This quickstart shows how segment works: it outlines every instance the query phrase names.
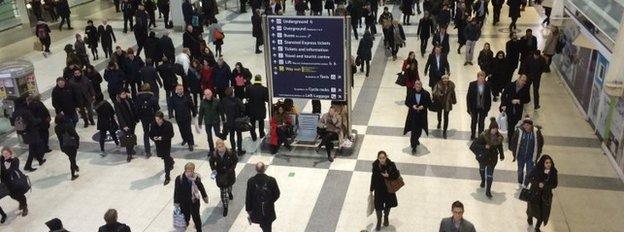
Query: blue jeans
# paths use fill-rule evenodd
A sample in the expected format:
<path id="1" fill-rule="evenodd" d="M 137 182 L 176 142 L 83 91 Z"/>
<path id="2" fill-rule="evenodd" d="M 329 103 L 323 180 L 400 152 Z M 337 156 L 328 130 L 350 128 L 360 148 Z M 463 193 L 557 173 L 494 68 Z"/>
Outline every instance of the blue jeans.
<path id="1" fill-rule="evenodd" d="M 518 178 L 518 183 L 526 186 L 528 184 L 528 180 L 529 179 L 525 178 L 533 169 L 535 165 L 533 160 L 530 158 L 526 159 L 519 159 L 517 160 L 518 168 L 517 172 Z M 524 172 L 526 166 L 526 176 Z"/>
<path id="2" fill-rule="evenodd" d="M 493 175 L 495 166 L 493 165 L 487 165 L 483 162 L 479 162 L 479 171 L 482 177 L 484 176 L 484 180 L 489 183 L 491 183 L 493 180 Z"/>

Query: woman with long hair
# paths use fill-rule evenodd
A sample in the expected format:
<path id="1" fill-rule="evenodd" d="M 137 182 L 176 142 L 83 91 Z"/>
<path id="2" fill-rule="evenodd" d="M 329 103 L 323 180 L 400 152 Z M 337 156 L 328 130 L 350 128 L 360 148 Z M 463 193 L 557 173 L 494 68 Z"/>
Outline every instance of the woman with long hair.
<path id="1" fill-rule="evenodd" d="M 79 175 L 74 173 L 80 170 L 76 163 L 77 149 L 79 148 L 79 144 L 80 138 L 70 121 L 66 120 L 64 114 L 60 113 L 55 118 L 55 132 L 59 141 L 59 145 L 62 152 L 68 156 L 70 163 L 71 179 L 72 181 L 78 178 Z"/>
<path id="2" fill-rule="evenodd" d="M 25 194 L 29 189 L 21 189 L 15 184 L 14 180 L 20 176 L 24 176 L 24 175 L 19 168 L 19 159 L 13 156 L 13 152 L 9 147 L 4 147 L 1 152 L 0 161 L 0 181 L 6 186 L 9 191 L 9 196 L 13 199 L 19 202 L 19 210 L 23 210 L 21 214 L 24 217 L 28 215 L 27 200 Z M 6 219 L 6 215 L 0 208 L 0 216 L 2 216 L 0 220 L 3 223 Z"/>
<path id="3" fill-rule="evenodd" d="M 539 229 L 542 224 L 547 225 L 549 219 L 552 203 L 552 196 L 553 198 L 552 189 L 556 188 L 558 184 L 557 170 L 553 160 L 549 155 L 544 154 L 540 158 L 536 166 L 527 177 L 530 183 L 530 191 L 535 194 L 533 198 L 528 201 L 527 211 L 526 212 L 528 217 L 527 221 L 529 225 L 533 225 L 533 218 L 536 218 L 537 222 L 535 225 L 535 231 L 538 232 L 542 231 Z"/>
<path id="4" fill-rule="evenodd" d="M 229 201 L 233 200 L 232 187 L 236 180 L 236 175 L 235 170 L 238 160 L 237 155 L 229 149 L 226 148 L 225 144 L 222 139 L 217 139 L 215 143 L 216 148 L 214 153 L 210 156 L 209 161 L 210 167 L 212 171 L 216 173 L 215 181 L 220 190 L 220 195 L 223 206 L 223 217 L 227 216 L 228 210 Z"/>
<path id="5" fill-rule="evenodd" d="M 504 139 L 499 130 L 499 126 L 494 117 L 490 118 L 490 127 L 482 133 L 473 143 L 476 143 L 470 147 L 478 147 L 477 150 L 480 151 L 476 155 L 477 160 L 479 163 L 479 171 L 481 178 L 480 188 L 486 187 L 485 195 L 489 198 L 492 198 L 491 192 L 491 188 L 493 180 L 494 169 L 498 161 L 499 155 L 501 162 L 504 158 L 503 143 Z"/>
<path id="6" fill-rule="evenodd" d="M 381 229 L 382 220 L 382 210 L 384 215 L 383 226 L 386 227 L 390 224 L 388 219 L 391 208 L 398 206 L 396 194 L 388 192 L 388 187 L 386 184 L 386 180 L 396 180 L 400 176 L 395 164 L 387 156 L 386 151 L 378 151 L 377 158 L 372 165 L 372 171 L 370 187 L 371 194 L 374 193 L 374 206 L 376 213 L 377 222 L 375 230 L 378 231 Z"/>
<path id="7" fill-rule="evenodd" d="M 439 109 L 437 112 L 437 118 L 438 122 L 437 125 L 437 129 L 441 129 L 441 125 L 442 119 L 444 119 L 443 128 L 443 138 L 446 139 L 449 120 L 449 114 L 453 107 L 453 105 L 457 103 L 455 89 L 455 84 L 450 79 L 448 75 L 444 75 L 438 83 L 434 86 L 432 94 L 433 102 L 439 103 Z"/>

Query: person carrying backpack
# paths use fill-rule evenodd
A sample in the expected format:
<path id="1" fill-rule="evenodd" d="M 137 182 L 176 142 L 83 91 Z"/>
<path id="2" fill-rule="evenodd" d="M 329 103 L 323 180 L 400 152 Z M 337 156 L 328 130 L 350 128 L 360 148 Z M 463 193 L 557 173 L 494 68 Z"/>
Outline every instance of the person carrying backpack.
<path id="1" fill-rule="evenodd" d="M 76 163 L 77 149 L 79 148 L 79 144 L 80 138 L 70 121 L 66 120 L 64 114 L 58 114 L 55 118 L 55 132 L 59 141 L 59 145 L 61 149 L 68 157 L 70 161 L 71 180 L 73 181 L 80 176 L 75 173 L 80 170 Z"/>
<path id="2" fill-rule="evenodd" d="M 141 91 L 137 95 L 135 99 L 135 107 L 137 111 L 137 117 L 140 121 L 142 125 L 144 134 L 144 141 L 145 153 L 147 159 L 151 156 L 151 150 L 149 134 L 150 132 L 150 127 L 154 120 L 155 113 L 159 111 L 160 109 L 158 102 L 158 100 L 151 90 L 151 86 L 147 83 L 143 83 L 141 86 Z"/>
<path id="3" fill-rule="evenodd" d="M 246 196 L 246 210 L 249 216 L 251 222 L 259 224 L 263 232 L 270 232 L 272 223 L 276 218 L 274 203 L 280 198 L 280 191 L 276 179 L 265 174 L 266 166 L 263 162 L 258 162 L 255 167 L 257 174 L 249 179 L 247 183 Z"/>
<path id="4" fill-rule="evenodd" d="M 35 171 L 36 169 L 32 167 L 32 162 L 35 157 L 39 161 L 40 167 L 46 160 L 42 158 L 45 151 L 42 138 L 39 134 L 39 130 L 42 120 L 33 116 L 29 110 L 24 96 L 15 99 L 15 110 L 12 115 L 10 124 L 14 126 L 16 132 L 22 137 L 24 143 L 28 145 L 28 157 L 23 170 L 30 171 Z"/>

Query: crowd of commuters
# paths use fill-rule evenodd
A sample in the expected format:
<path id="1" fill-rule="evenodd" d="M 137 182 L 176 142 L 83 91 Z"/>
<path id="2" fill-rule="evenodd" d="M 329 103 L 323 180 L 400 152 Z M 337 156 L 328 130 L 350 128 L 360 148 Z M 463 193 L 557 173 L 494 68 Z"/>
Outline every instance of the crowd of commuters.
<path id="1" fill-rule="evenodd" d="M 176 136 L 171 119 L 175 119 L 183 145 L 193 152 L 195 145 L 192 122 L 197 117 L 197 128 L 205 127 L 209 149 L 207 155 L 215 184 L 219 189 L 224 218 L 228 215 L 229 202 L 234 200 L 233 187 L 236 181 L 236 165 L 246 152 L 243 148 L 242 133 L 248 130 L 253 141 L 268 135 L 272 154 L 276 154 L 282 145 L 290 150 L 297 110 L 290 98 L 268 106 L 270 113 L 268 132 L 264 127 L 269 100 L 267 88 L 262 85 L 262 75 L 254 75 L 239 61 L 232 67 L 225 61 L 222 49 L 225 35 L 216 18 L 218 8 L 215 1 L 207 0 L 197 4 L 184 0 L 181 6 L 186 27 L 182 35 L 182 52 L 176 55 L 175 48 L 167 30 L 159 38 L 151 28 L 157 27 L 156 16 L 164 17 L 164 27 L 171 28 L 169 0 L 115 0 L 116 11 L 121 13 L 124 20 L 123 33 L 133 32 L 138 48 L 112 47 L 117 41 L 113 28 L 104 19 L 98 27 L 89 19 L 83 35 L 77 33 L 75 43 L 65 46 L 66 66 L 52 91 L 55 131 L 62 152 L 69 156 L 71 180 L 78 178 L 79 167 L 76 160 L 81 141 L 76 128 L 80 116 L 85 126 L 97 126 L 101 155 L 106 156 L 105 143 L 110 140 L 125 148 L 128 162 L 137 154 L 136 126 L 140 121 L 143 131 L 143 153 L 147 159 L 153 154 L 150 143 L 154 143 L 156 155 L 163 159 L 165 176 L 164 185 L 168 185 L 175 162 L 172 156 L 172 139 Z M 403 26 L 410 26 L 413 15 L 422 14 L 417 31 L 421 58 L 429 53 L 424 69 L 430 91 L 423 86 L 415 52 L 409 51 L 401 69 L 406 89 L 405 105 L 409 108 L 403 134 L 410 132 L 410 146 L 413 154 L 417 153 L 422 133 L 429 134 L 428 111 L 437 112 L 437 129 L 445 140 L 448 135 L 449 113 L 457 102 L 456 87 L 447 57 L 451 49 L 448 31 L 453 25 L 458 33 L 458 54 L 465 48 L 464 65 L 473 65 L 476 45 L 492 4 L 494 26 L 499 22 L 504 0 L 459 0 L 455 1 L 415 0 L 399 0 L 402 23 L 385 7 L 376 15 L 385 2 L 370 0 L 335 1 L 295 0 L 292 5 L 297 15 L 322 15 L 325 8 L 330 16 L 349 16 L 355 40 L 359 39 L 357 28 L 365 28 L 352 64 L 369 76 L 377 25 L 381 26 L 383 48 L 386 56 L 396 60 L 399 49 L 406 46 L 407 40 Z M 527 222 L 532 225 L 536 217 L 535 231 L 548 222 L 553 189 L 557 187 L 557 172 L 551 157 L 542 153 L 544 141 L 540 127 L 524 114 L 524 105 L 533 101 L 535 110 L 539 109 L 539 90 L 541 75 L 549 70 L 552 58 L 560 50 L 558 29 L 553 28 L 542 51 L 538 50 L 537 40 L 529 28 L 520 39 L 515 33 L 516 22 L 524 8 L 522 0 L 507 0 L 512 32 L 504 50 L 495 50 L 486 42 L 477 57 L 478 71 L 476 80 L 470 82 L 466 97 L 467 110 L 471 121 L 471 147 L 478 164 L 481 184 L 487 198 L 493 198 L 492 191 L 496 162 L 504 160 L 504 137 L 497 121 L 493 117 L 485 130 L 485 122 L 493 102 L 500 100 L 499 111 L 505 114 L 509 148 L 518 166 L 517 174 L 519 187 L 540 196 L 528 201 Z M 43 156 L 49 152 L 49 132 L 52 116 L 37 95 L 25 95 L 15 100 L 15 111 L 11 118 L 17 132 L 28 145 L 28 157 L 23 169 L 35 172 L 32 162 L 36 159 L 41 167 L 46 161 Z M 281 195 L 276 179 L 265 174 L 267 166 L 260 162 L 255 165 L 257 173 L 247 181 L 245 203 L 250 222 L 259 224 L 263 231 L 271 231 L 272 222 L 276 219 L 274 204 Z M 375 230 L 388 226 L 390 209 L 398 206 L 396 189 L 390 190 L 401 177 L 396 165 L 383 150 L 379 152 L 373 165 L 370 188 L 377 220 Z M 206 188 L 193 163 L 187 163 L 182 174 L 175 177 L 174 204 L 184 216 L 187 227 L 191 218 L 197 231 L 201 231 L 200 201 L 208 202 Z M 320 117 L 318 128 L 320 142 L 316 151 L 325 146 L 328 160 L 333 162 L 335 141 L 341 144 L 348 136 L 344 102 L 333 102 L 329 111 Z M 22 217 L 28 214 L 25 190 L 19 180 L 25 176 L 19 168 L 19 161 L 9 148 L 3 148 L 0 160 L 0 179 L 10 192 L 10 197 L 18 201 Z M 71 30 L 68 0 L 36 2 L 33 8 L 38 20 L 35 31 L 45 56 L 50 53 L 51 31 L 41 15 L 44 8 L 54 21 L 61 17 L 60 31 L 65 22 Z M 246 12 L 246 4 L 251 6 L 252 35 L 255 39 L 255 54 L 261 53 L 263 42 L 262 15 L 281 15 L 287 10 L 286 1 L 240 1 L 240 13 Z M 440 231 L 475 231 L 474 226 L 463 217 L 464 205 L 457 200 L 451 205 L 452 217 L 441 220 Z M 117 221 L 117 210 L 109 209 L 104 216 L 106 223 L 99 231 L 131 231 L 128 226 Z M 102 77 L 91 63 L 87 50 L 89 47 L 93 61 L 99 59 L 98 46 L 109 61 Z M 46 225 L 59 231 L 64 231 L 61 221 L 53 218 Z M 549 24 L 551 1 L 544 1 L 547 17 L 542 24 Z M 249 118 L 252 127 L 245 129 L 240 123 L 243 118 Z M 105 81 L 109 95 L 107 100 L 99 84 Z M 166 100 L 166 111 L 158 105 L 161 98 Z M 7 217 L 0 207 L 1 224 Z M 166 96 L 158 96 L 162 87 Z M 224 140 L 229 140 L 230 148 L 226 147 Z M 533 85 L 533 99 L 529 90 Z M 429 48 L 429 38 L 434 46 Z"/>

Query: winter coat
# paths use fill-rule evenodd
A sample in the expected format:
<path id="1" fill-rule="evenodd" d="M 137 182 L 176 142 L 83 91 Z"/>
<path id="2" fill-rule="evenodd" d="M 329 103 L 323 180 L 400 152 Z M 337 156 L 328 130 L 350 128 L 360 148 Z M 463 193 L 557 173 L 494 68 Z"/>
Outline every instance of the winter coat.
<path id="1" fill-rule="evenodd" d="M 496 166 L 500 154 L 500 159 L 504 159 L 503 143 L 504 139 L 502 135 L 498 132 L 493 138 L 489 130 L 486 130 L 480 134 L 475 143 L 482 148 L 480 150 L 484 151 L 484 154 L 477 154 L 477 160 L 482 163 L 488 166 Z M 484 147 L 489 144 L 490 148 L 488 150 Z"/>
<path id="2" fill-rule="evenodd" d="M 175 58 L 175 48 L 171 39 L 169 36 L 165 36 L 163 35 L 159 40 L 158 42 L 159 54 L 156 54 L 160 57 L 167 57 L 170 62 L 174 62 Z"/>
<path id="3" fill-rule="evenodd" d="M 246 198 L 245 203 L 245 209 L 249 214 L 249 218 L 253 223 L 266 224 L 275 220 L 276 216 L 274 204 L 280 197 L 280 191 L 275 178 L 265 175 L 267 174 L 259 173 L 247 180 Z M 260 195 L 261 192 L 265 194 Z"/>
<path id="4" fill-rule="evenodd" d="M 25 98 L 18 98 L 15 102 L 15 110 L 10 118 L 10 122 L 12 126 L 15 126 L 15 122 L 18 118 L 22 118 L 22 121 L 27 125 L 24 131 L 18 132 L 22 137 L 25 144 L 33 144 L 41 142 L 41 138 L 40 133 L 42 119 L 34 117 L 28 108 L 24 99 Z"/>
<path id="5" fill-rule="evenodd" d="M 447 111 L 451 111 L 453 107 L 452 106 L 457 103 L 455 89 L 455 84 L 451 81 L 449 80 L 446 86 L 446 88 L 442 81 L 438 81 L 433 90 L 432 95 L 433 101 L 438 103 L 441 104 L 443 110 Z"/>
<path id="6" fill-rule="evenodd" d="M 126 81 L 130 83 L 140 83 L 141 76 L 140 76 L 139 72 L 141 68 L 145 66 L 145 64 L 142 59 L 138 56 L 135 56 L 134 59 L 127 59 L 126 67 L 125 71 L 126 75 Z"/>
<path id="7" fill-rule="evenodd" d="M 510 83 L 513 74 L 513 70 L 511 69 L 511 65 L 507 58 L 500 59 L 494 58 L 491 64 L 490 75 L 487 82 L 493 90 L 497 90 L 499 92 Z"/>
<path id="8" fill-rule="evenodd" d="M 151 66 L 144 66 L 139 70 L 140 78 L 140 82 L 149 84 L 151 89 L 152 93 L 159 91 L 159 86 L 162 86 L 163 84 L 161 80 L 155 67 Z"/>
<path id="9" fill-rule="evenodd" d="M 436 32 L 434 35 L 432 42 L 433 45 L 436 46 L 442 46 L 442 53 L 444 54 L 448 54 L 450 50 L 449 36 L 450 35 L 446 32 L 442 34 L 441 32 Z"/>
<path id="10" fill-rule="evenodd" d="M 100 37 L 100 40 L 103 45 L 108 45 L 113 43 L 111 42 L 116 42 L 116 38 L 113 31 L 111 26 L 110 25 L 106 25 L 104 28 L 104 25 L 100 25 L 99 27 L 98 25 L 98 33 Z"/>
<path id="11" fill-rule="evenodd" d="M 509 12 L 508 17 L 513 18 L 520 18 L 521 16 L 521 14 L 520 9 L 522 0 L 507 0 L 507 4 L 509 7 Z"/>
<path id="12" fill-rule="evenodd" d="M 51 119 L 49 111 L 45 105 L 39 100 L 36 100 L 29 103 L 28 104 L 28 108 L 34 118 L 41 120 L 41 124 L 39 125 L 39 129 L 42 130 L 47 130 L 50 126 L 50 121 Z"/>
<path id="13" fill-rule="evenodd" d="M 118 99 L 115 103 L 115 113 L 116 113 L 119 126 L 123 129 L 124 127 L 134 128 L 136 124 L 138 121 L 138 119 L 135 112 L 136 112 L 134 105 L 131 99 L 127 98 L 125 99 Z"/>
<path id="14" fill-rule="evenodd" d="M 236 179 L 235 169 L 238 162 L 238 157 L 230 150 L 226 150 L 222 156 L 220 155 L 218 150 L 216 150 L 210 155 L 209 161 L 210 167 L 212 171 L 216 171 L 216 176 L 215 180 L 218 187 L 221 188 L 230 187 L 235 183 Z"/>
<path id="15" fill-rule="evenodd" d="M 58 0 L 60 1 L 56 2 L 56 10 L 58 15 L 62 17 L 69 17 L 71 13 L 69 4 L 67 0 Z"/>
<path id="16" fill-rule="evenodd" d="M 93 89 L 95 92 L 95 96 L 102 94 L 101 85 L 103 79 L 100 73 L 99 72 L 94 70 L 93 72 L 85 72 L 85 76 L 91 81 L 93 88 Z"/>
<path id="17" fill-rule="evenodd" d="M 535 199 L 528 201 L 527 206 L 527 210 L 526 212 L 529 217 L 534 217 L 538 220 L 543 221 L 543 225 L 547 225 L 550 215 L 552 204 L 552 200 L 553 196 L 552 189 L 557 188 L 558 184 L 558 172 L 556 168 L 552 167 L 548 174 L 544 173 L 544 170 L 538 169 L 540 168 L 535 168 L 528 174 L 527 178 L 531 184 L 530 189 L 533 193 L 536 193 Z M 540 189 L 539 187 L 539 183 L 543 183 L 544 187 Z"/>
<path id="18" fill-rule="evenodd" d="M 96 103 L 94 107 L 97 114 L 97 129 L 103 131 L 107 131 L 111 130 L 115 131 L 119 128 L 115 119 L 115 111 L 109 102 L 103 100 L 100 102 Z"/>
<path id="19" fill-rule="evenodd" d="M 195 199 L 198 201 L 193 202 L 192 184 L 191 180 L 185 176 L 187 175 L 183 173 L 181 175 L 177 176 L 175 180 L 174 195 L 174 204 L 179 204 L 182 209 L 190 209 L 192 205 L 199 205 L 200 199 Z M 200 193 L 202 198 L 206 198 L 207 196 L 203 183 L 201 182 L 201 178 L 199 174 L 195 173 L 196 177 L 194 182 L 198 189 Z"/>
<path id="20" fill-rule="evenodd" d="M 86 38 L 85 39 L 90 48 L 97 48 L 99 40 L 99 36 L 97 28 L 95 26 L 91 25 L 92 26 L 87 26 L 85 29 Z"/>
<path id="21" fill-rule="evenodd" d="M 62 112 L 66 114 L 73 114 L 78 106 L 79 99 L 80 95 L 76 89 L 77 88 L 66 82 L 66 84 L 62 89 L 58 86 L 54 86 L 52 93 L 52 104 L 57 114 Z"/>
<path id="22" fill-rule="evenodd" d="M 142 91 L 138 93 L 134 99 L 133 98 L 134 102 L 136 111 L 136 115 L 139 120 L 145 121 L 150 121 L 150 122 L 154 120 L 155 113 L 159 111 L 160 107 L 158 103 L 158 100 L 155 95 L 151 92 L 144 92 Z"/>
<path id="23" fill-rule="evenodd" d="M 193 106 L 193 102 L 189 94 L 184 94 L 180 96 L 174 93 L 170 100 L 172 109 L 175 114 L 175 118 L 177 122 L 189 122 L 193 119 L 191 116 L 195 117 L 197 114 L 197 109 Z"/>
<path id="24" fill-rule="evenodd" d="M 543 53 L 546 55 L 555 55 L 557 51 L 557 46 L 561 37 L 561 34 L 559 33 L 552 33 L 552 31 L 546 40 L 545 43 L 543 50 Z"/>
<path id="25" fill-rule="evenodd" d="M 242 116 L 245 109 L 245 107 L 240 99 L 232 96 L 233 97 L 226 97 L 221 100 L 221 104 L 223 105 L 224 113 L 225 111 L 226 120 L 224 124 L 224 127 L 228 129 L 235 129 L 236 127 L 235 123 L 235 119 L 240 117 Z"/>
<path id="26" fill-rule="evenodd" d="M 487 76 L 491 73 L 493 68 L 499 68 L 491 65 L 494 58 L 494 53 L 490 50 L 485 50 L 485 49 L 480 51 L 478 58 L 478 64 L 481 70 L 485 72 Z"/>
<path id="27" fill-rule="evenodd" d="M 154 63 L 157 63 L 161 61 L 162 57 L 162 52 L 160 51 L 159 44 L 159 39 L 154 36 L 148 36 L 146 40 L 145 41 L 145 55 L 146 57 L 151 59 Z"/>
<path id="28" fill-rule="evenodd" d="M 446 74 L 450 74 L 450 67 L 449 63 L 445 54 L 440 54 L 439 60 L 439 66 L 438 63 L 438 59 L 435 53 L 429 55 L 427 62 L 425 66 L 424 72 L 429 74 L 429 85 L 432 89 L 438 81 L 441 80 L 441 77 Z"/>
<path id="29" fill-rule="evenodd" d="M 389 193 L 387 190 L 386 180 L 397 180 L 400 176 L 399 172 L 394 162 L 393 163 L 390 159 L 386 159 L 386 164 L 382 166 L 379 160 L 375 160 L 372 164 L 372 170 L 370 186 L 370 192 L 374 191 L 374 204 L 376 210 L 384 210 L 387 206 L 387 208 L 398 207 L 398 201 L 395 193 Z M 383 177 L 381 173 L 387 173 L 390 177 Z"/>
<path id="30" fill-rule="evenodd" d="M 478 41 L 481 34 L 480 28 L 478 24 L 468 23 L 464 29 L 464 35 L 467 41 Z"/>
<path id="31" fill-rule="evenodd" d="M 79 147 L 66 146 L 62 146 L 64 145 L 65 134 L 67 133 L 70 136 L 76 139 L 76 141 L 80 141 L 80 138 L 75 129 L 71 123 L 72 122 L 63 122 L 65 123 L 57 124 L 54 129 L 54 130 L 59 142 L 59 146 L 63 152 L 67 154 L 71 153 L 75 153 L 76 151 Z"/>
<path id="32" fill-rule="evenodd" d="M 262 19 L 260 15 L 256 14 L 255 14 L 251 17 L 252 27 L 252 36 L 256 38 L 261 38 L 263 37 L 262 24 Z"/>
<path id="33" fill-rule="evenodd" d="M 178 64 L 172 63 L 172 61 L 168 61 L 170 62 L 165 62 L 161 64 L 161 65 L 157 67 L 157 70 L 161 77 L 163 82 L 163 86 L 166 91 L 174 91 L 175 88 L 178 83 L 178 75 L 183 77 L 184 73 L 182 69 L 182 66 Z"/>
<path id="34" fill-rule="evenodd" d="M 246 91 L 247 107 L 246 111 L 248 116 L 258 120 L 264 120 L 266 117 L 267 108 L 266 110 L 266 103 L 268 103 L 268 88 L 259 83 L 254 84 L 246 87 Z"/>
<path id="35" fill-rule="evenodd" d="M 524 36 L 523 37 L 519 39 L 521 57 L 521 59 L 524 59 L 530 55 L 536 50 L 537 50 L 538 42 L 536 36 L 532 36 L 528 37 Z"/>
<path id="36" fill-rule="evenodd" d="M 417 34 L 421 40 L 430 38 L 435 32 L 433 22 L 430 18 L 424 18 L 424 17 L 420 19 L 417 31 Z"/>
<path id="37" fill-rule="evenodd" d="M 536 60 L 532 54 L 531 56 L 527 56 L 525 60 L 524 59 L 519 70 L 519 74 L 525 74 L 528 78 L 528 83 L 539 80 L 539 79 L 543 73 L 548 68 L 548 64 L 546 60 L 547 59 L 542 56 L 538 56 Z"/>
<path id="38" fill-rule="evenodd" d="M 107 84 L 108 92 L 113 95 L 117 95 L 119 93 L 123 90 L 123 82 L 125 78 L 125 74 L 121 70 L 117 69 L 109 69 L 107 68 L 104 73 L 104 78 L 107 82 Z"/>
<path id="39" fill-rule="evenodd" d="M 414 4 L 414 0 L 401 0 L 400 8 L 403 14 L 406 15 L 411 15 L 413 14 L 412 5 Z"/>
<path id="40" fill-rule="evenodd" d="M 9 191 L 9 193 L 13 193 L 14 191 L 14 183 L 11 178 L 14 178 L 14 173 L 19 172 L 21 173 L 21 170 L 19 168 L 19 162 L 20 164 L 19 158 L 14 156 L 14 157 L 7 159 L 6 160 L 4 156 L 0 156 L 0 179 L 2 183 L 6 186 Z M 5 162 L 11 163 L 10 164 L 8 168 L 7 168 L 5 164 Z"/>
<path id="41" fill-rule="evenodd" d="M 91 105 L 96 95 L 96 92 L 94 91 L 93 84 L 87 77 L 83 76 L 77 76 L 79 77 L 73 76 L 69 81 L 70 84 L 75 87 L 76 91 L 78 95 L 78 105 L 82 107 L 87 107 L 85 106 Z"/>
<path id="42" fill-rule="evenodd" d="M 423 89 L 420 92 L 421 96 L 420 98 L 420 102 L 417 103 L 416 98 L 416 90 L 410 89 L 406 97 L 405 104 L 409 109 L 405 122 L 404 130 L 404 134 L 411 131 L 414 132 L 418 130 L 424 130 L 428 136 L 428 127 L 427 112 L 432 102 L 431 97 L 429 92 Z M 416 111 L 413 106 L 422 106 L 424 107 L 421 111 Z"/>
<path id="43" fill-rule="evenodd" d="M 198 120 L 198 124 L 200 125 L 204 124 L 209 125 L 219 125 L 220 121 L 220 115 L 224 112 L 223 107 L 219 100 L 213 96 L 212 100 L 202 99 L 199 109 Z"/>
<path id="44" fill-rule="evenodd" d="M 213 74 L 213 70 L 212 67 L 208 66 L 204 66 L 201 71 L 201 77 L 200 82 L 202 91 L 208 89 L 212 90 L 214 94 Z"/>
<path id="45" fill-rule="evenodd" d="M 542 153 L 543 148 L 544 144 L 544 139 L 539 126 L 533 126 L 533 154 L 531 154 L 531 160 L 537 163 Z M 519 153 L 519 150 L 522 142 L 523 136 L 527 133 L 521 128 L 516 128 L 510 141 L 509 142 L 509 148 L 512 152 L 513 157 L 516 159 Z M 508 125 L 511 126 L 513 125 Z"/>
<path id="46" fill-rule="evenodd" d="M 222 66 L 217 65 L 213 67 L 213 82 L 215 87 L 218 88 L 224 89 L 230 86 L 230 82 L 232 74 L 231 70 L 228 64 L 224 62 Z"/>
<path id="47" fill-rule="evenodd" d="M 505 52 L 507 57 L 509 60 L 510 67 L 512 71 L 515 71 L 518 67 L 520 56 L 520 45 L 519 40 L 509 40 L 506 44 L 506 48 Z"/>
<path id="48" fill-rule="evenodd" d="M 158 157 L 170 156 L 171 150 L 171 141 L 174 136 L 174 132 L 173 127 L 171 122 L 164 120 L 163 124 L 159 125 L 154 121 L 150 124 L 149 137 L 154 141 L 156 148 L 156 153 Z M 161 140 L 155 140 L 155 137 L 161 137 Z"/>
<path id="49" fill-rule="evenodd" d="M 313 11 L 322 11 L 323 9 L 323 1 L 321 0 L 309 0 L 310 8 Z"/>
<path id="50" fill-rule="evenodd" d="M 529 85 L 525 85 L 520 89 L 516 92 L 516 80 L 504 88 L 501 97 L 501 103 L 500 107 L 506 106 L 505 112 L 508 117 L 518 117 L 518 118 L 522 117 L 523 109 L 524 104 L 530 103 Z M 520 100 L 520 104 L 514 104 L 510 103 L 515 99 Z M 512 124 L 507 126 L 513 126 Z"/>
<path id="51" fill-rule="evenodd" d="M 372 58 L 372 52 L 371 50 L 373 46 L 373 37 L 371 36 L 367 36 L 365 35 L 360 41 L 358 46 L 357 55 L 362 61 L 370 61 Z"/>
<path id="52" fill-rule="evenodd" d="M 292 121 L 290 115 L 286 113 L 282 114 L 284 115 L 280 115 L 276 114 L 272 116 L 269 123 L 270 128 L 269 129 L 270 139 L 269 144 L 275 146 L 279 145 L 279 138 L 280 134 L 278 132 L 280 126 L 287 125 L 292 125 Z M 281 117 L 282 120 L 278 120 L 278 117 Z"/>
<path id="53" fill-rule="evenodd" d="M 483 100 L 483 105 L 481 110 L 478 109 L 478 93 L 479 95 L 478 85 L 477 81 L 473 81 L 469 83 L 468 92 L 466 97 L 467 109 L 469 113 L 476 112 L 487 112 L 490 110 L 492 101 L 491 96 L 491 92 L 490 87 L 486 82 L 484 85 L 484 89 L 482 94 Z"/>

